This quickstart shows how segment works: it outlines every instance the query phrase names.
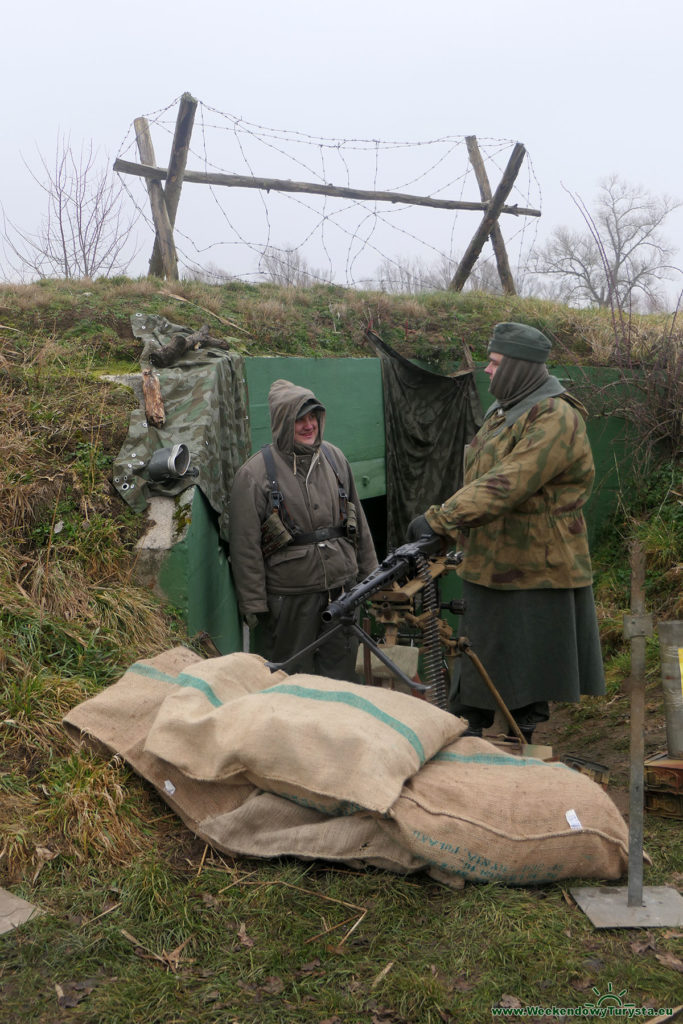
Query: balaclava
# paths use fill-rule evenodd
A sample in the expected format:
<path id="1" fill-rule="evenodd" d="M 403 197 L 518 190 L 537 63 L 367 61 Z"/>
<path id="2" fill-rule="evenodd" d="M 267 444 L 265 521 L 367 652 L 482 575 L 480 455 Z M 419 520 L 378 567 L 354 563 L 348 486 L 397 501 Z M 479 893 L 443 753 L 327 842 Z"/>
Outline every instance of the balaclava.
<path id="1" fill-rule="evenodd" d="M 492 338 L 488 347 L 489 354 L 493 352 L 501 354 L 503 358 L 490 384 L 489 390 L 497 400 L 500 408 L 506 409 L 516 404 L 543 384 L 550 377 L 545 363 L 551 348 L 551 342 L 543 333 L 533 327 L 513 322 L 505 322 L 495 325 Z"/>

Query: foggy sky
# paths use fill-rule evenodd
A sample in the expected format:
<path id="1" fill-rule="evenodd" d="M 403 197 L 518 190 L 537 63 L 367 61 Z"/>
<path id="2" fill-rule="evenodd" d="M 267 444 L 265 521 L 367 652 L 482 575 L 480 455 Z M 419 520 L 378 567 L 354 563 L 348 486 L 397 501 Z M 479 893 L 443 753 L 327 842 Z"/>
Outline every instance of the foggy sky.
<path id="1" fill-rule="evenodd" d="M 683 10 L 678 0 L 651 0 L 647 6 L 628 0 L 576 0 L 571 5 L 534 0 L 463 3 L 458 0 L 347 0 L 342 5 L 310 0 L 263 0 L 257 5 L 120 0 L 116 5 L 97 5 L 79 0 L 37 1 L 3 11 L 3 80 L 9 102 L 4 111 L 0 200 L 7 215 L 29 231 L 38 225 L 44 202 L 21 160 L 37 165 L 37 148 L 48 157 L 55 151 L 58 132 L 70 136 L 74 146 L 91 139 L 113 161 L 135 117 L 165 107 L 186 90 L 207 105 L 261 125 L 323 137 L 415 141 L 466 134 L 524 142 L 541 192 L 543 216 L 537 232 L 540 241 L 557 225 L 583 226 L 568 191 L 591 203 L 599 179 L 614 172 L 654 193 L 683 198 L 681 134 L 673 110 L 680 93 L 678 69 Z M 681 251 L 675 261 L 683 264 L 683 210 L 671 215 L 665 232 Z M 142 273 L 149 254 L 149 238 L 142 234 Z"/>

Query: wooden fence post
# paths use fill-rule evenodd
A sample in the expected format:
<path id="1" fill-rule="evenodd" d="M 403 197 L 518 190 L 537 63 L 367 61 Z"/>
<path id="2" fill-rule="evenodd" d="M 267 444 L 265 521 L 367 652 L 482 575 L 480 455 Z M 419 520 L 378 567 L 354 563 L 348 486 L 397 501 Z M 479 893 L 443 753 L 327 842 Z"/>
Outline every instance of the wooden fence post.
<path id="1" fill-rule="evenodd" d="M 148 178 L 147 186 L 156 234 L 160 249 L 163 274 L 168 279 L 178 280 L 177 260 L 173 236 L 173 232 L 168 213 L 163 188 L 159 179 Z M 154 166 L 155 160 L 153 147 L 147 119 L 143 117 L 137 117 L 134 122 L 137 144 L 142 164 Z"/>
<path id="2" fill-rule="evenodd" d="M 499 276 L 505 294 L 516 294 L 516 290 L 508 259 L 503 237 L 498 221 L 496 219 L 491 230 L 490 237 L 496 260 Z M 489 203 L 492 198 L 490 184 L 477 142 L 476 136 L 466 136 L 466 143 L 470 160 L 476 176 L 482 201 Z"/>
<path id="3" fill-rule="evenodd" d="M 198 101 L 187 92 L 181 97 L 164 190 L 165 202 L 171 229 L 174 227 L 185 171 L 196 109 Z M 163 276 L 164 270 L 159 239 L 157 234 L 149 266 L 149 276 Z"/>
<path id="4" fill-rule="evenodd" d="M 520 143 L 516 143 L 502 178 L 488 206 L 487 210 L 477 231 L 473 237 L 467 249 L 449 286 L 451 290 L 461 291 L 496 221 L 513 186 L 525 154 L 525 147 Z"/>

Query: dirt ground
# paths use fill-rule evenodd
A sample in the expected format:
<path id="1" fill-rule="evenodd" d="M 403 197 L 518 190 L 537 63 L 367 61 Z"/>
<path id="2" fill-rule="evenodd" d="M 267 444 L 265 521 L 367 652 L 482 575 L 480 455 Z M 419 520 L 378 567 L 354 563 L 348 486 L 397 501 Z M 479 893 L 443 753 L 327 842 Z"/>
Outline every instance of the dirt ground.
<path id="1" fill-rule="evenodd" d="M 576 720 L 576 705 L 551 704 L 550 720 L 538 726 L 533 735 L 533 743 L 552 746 L 553 758 L 560 759 L 572 755 L 604 767 L 608 773 L 607 790 L 623 815 L 628 816 L 630 768 L 630 703 L 628 697 L 618 697 L 618 714 L 613 706 L 604 705 L 604 715 L 600 714 L 600 698 L 591 698 L 592 715 Z M 646 697 L 645 732 L 645 759 L 667 751 L 666 723 L 661 695 L 648 693 Z M 507 728 L 501 714 L 497 713 L 493 726 L 484 735 L 491 739 L 505 735 Z"/>

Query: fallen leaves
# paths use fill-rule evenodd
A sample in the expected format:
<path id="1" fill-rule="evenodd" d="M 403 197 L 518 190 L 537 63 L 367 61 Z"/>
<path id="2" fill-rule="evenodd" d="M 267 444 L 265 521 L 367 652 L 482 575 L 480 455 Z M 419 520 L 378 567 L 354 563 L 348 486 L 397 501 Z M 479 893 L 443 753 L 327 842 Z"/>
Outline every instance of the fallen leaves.
<path id="1" fill-rule="evenodd" d="M 35 884 L 35 883 L 44 865 L 59 855 L 58 852 L 53 851 L 45 847 L 36 846 L 34 852 L 33 861 L 35 865 L 35 870 L 30 884 Z"/>
<path id="2" fill-rule="evenodd" d="M 238 929 L 238 937 L 241 944 L 245 947 L 250 948 L 254 946 L 254 940 L 249 937 L 246 930 L 246 926 L 244 922 L 241 922 Z"/>
<path id="3" fill-rule="evenodd" d="M 683 961 L 672 953 L 667 952 L 663 953 L 655 953 L 655 959 L 663 965 L 681 973 L 683 973 Z"/>
<path id="4" fill-rule="evenodd" d="M 58 1005 L 63 1008 L 74 1008 L 92 992 L 104 979 L 100 978 L 88 978 L 81 981 L 68 981 L 60 984 L 55 983 L 55 989 Z"/>
<path id="5" fill-rule="evenodd" d="M 170 952 L 164 950 L 159 954 L 145 946 L 131 934 L 124 929 L 121 929 L 121 934 L 134 945 L 134 954 L 142 959 L 148 959 L 157 962 L 174 973 L 177 973 L 180 967 L 194 963 L 193 959 L 182 959 L 182 952 L 190 940 L 189 935 L 180 945 Z"/>
<path id="6" fill-rule="evenodd" d="M 496 1005 L 502 1008 L 522 1008 L 523 1004 L 516 996 L 508 994 L 503 994 Z"/>

